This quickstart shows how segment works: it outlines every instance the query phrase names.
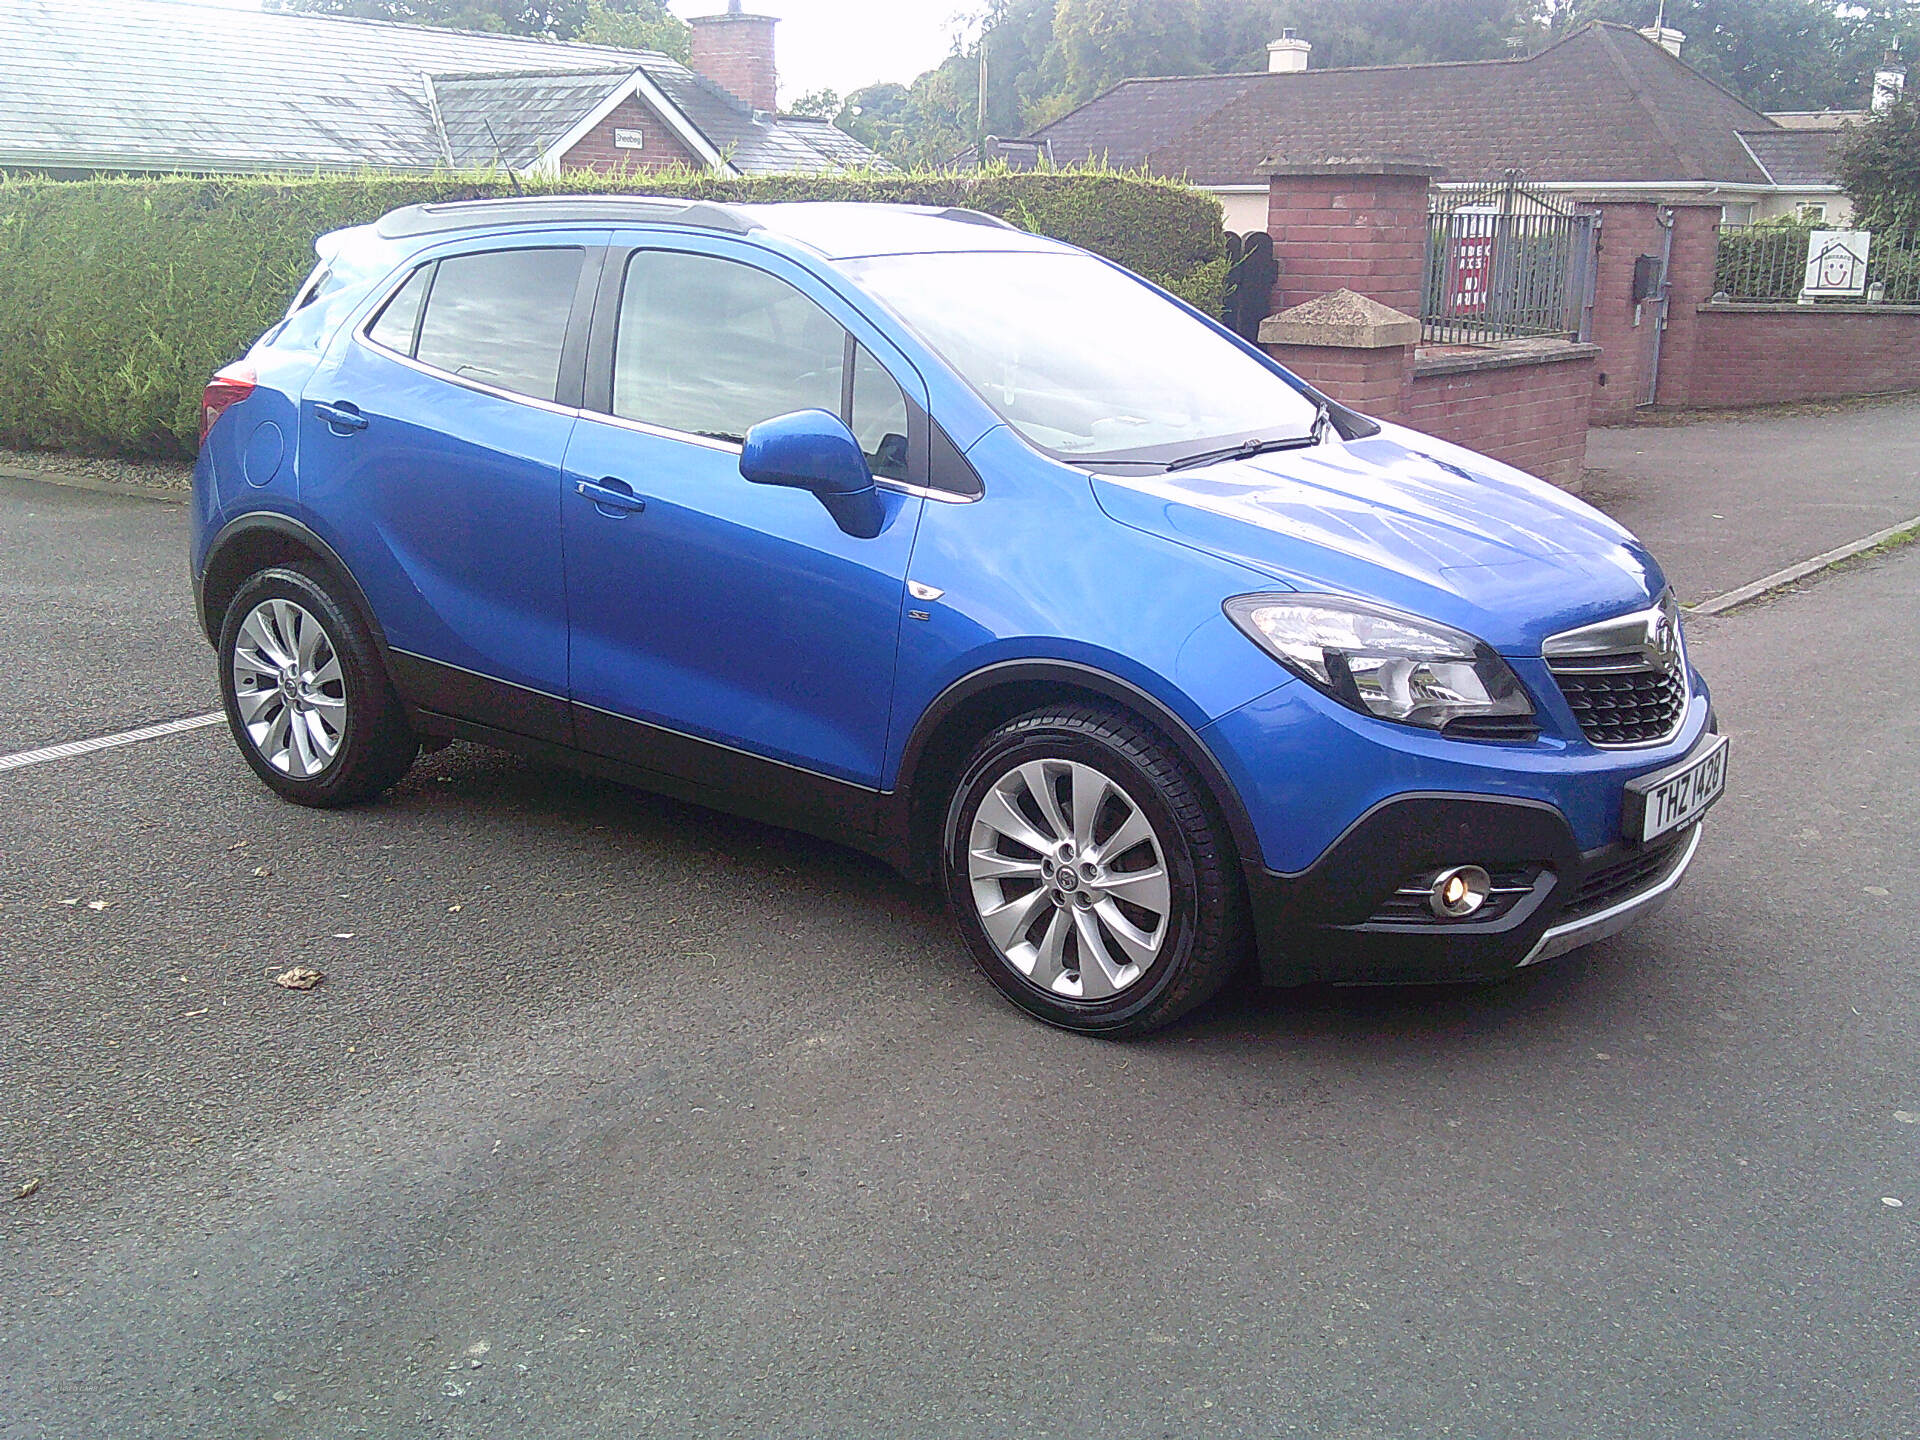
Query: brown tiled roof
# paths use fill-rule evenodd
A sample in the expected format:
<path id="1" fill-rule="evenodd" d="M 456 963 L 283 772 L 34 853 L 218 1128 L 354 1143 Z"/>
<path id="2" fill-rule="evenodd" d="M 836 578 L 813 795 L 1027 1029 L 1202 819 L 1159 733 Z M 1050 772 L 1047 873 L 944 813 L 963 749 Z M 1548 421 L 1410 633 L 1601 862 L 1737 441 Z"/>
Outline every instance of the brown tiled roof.
<path id="1" fill-rule="evenodd" d="M 1261 184 L 1277 165 L 1341 155 L 1419 156 L 1439 166 L 1443 182 L 1490 180 L 1517 168 L 1532 182 L 1712 182 L 1765 186 L 1769 179 L 1741 141 L 1739 131 L 1772 131 L 1774 123 L 1631 29 L 1596 22 L 1531 57 L 1507 60 L 1127 81 L 1036 133 L 1052 141 L 1057 163 L 1100 159 L 1206 185 Z"/>
<path id="2" fill-rule="evenodd" d="M 1755 156 L 1779 186 L 1831 186 L 1836 183 L 1838 149 L 1847 132 L 1843 129 L 1829 130 L 1774 130 L 1744 133 L 1744 138 Z"/>

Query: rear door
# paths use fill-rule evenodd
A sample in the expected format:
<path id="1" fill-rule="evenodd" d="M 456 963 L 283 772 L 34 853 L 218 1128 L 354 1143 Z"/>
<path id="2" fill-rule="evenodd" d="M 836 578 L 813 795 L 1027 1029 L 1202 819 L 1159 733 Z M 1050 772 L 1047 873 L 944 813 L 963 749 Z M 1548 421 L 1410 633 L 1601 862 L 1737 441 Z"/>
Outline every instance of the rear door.
<path id="1" fill-rule="evenodd" d="M 869 792 L 880 784 L 908 562 L 923 499 L 911 482 L 927 446 L 925 392 L 915 371 L 843 300 L 791 261 L 743 247 L 691 240 L 610 251 L 595 326 L 586 405 L 566 457 L 565 520 L 576 727 L 582 747 L 734 793 L 768 790 L 803 810 L 863 803 L 847 786 Z M 758 422 L 803 408 L 822 408 L 848 419 L 886 493 L 887 523 L 875 539 L 845 535 L 811 493 L 749 484 L 740 474 L 741 438 Z M 628 507 L 597 502 L 609 486 L 633 496 Z"/>
<path id="2" fill-rule="evenodd" d="M 566 600 L 561 531 L 561 465 L 575 421 L 585 354 L 585 324 L 603 250 L 598 235 L 536 240 L 515 238 L 425 261 L 396 285 L 383 305 L 326 361 L 307 387 L 301 414 L 301 497 L 303 508 L 324 521 L 369 598 L 389 641 L 398 684 L 415 703 L 541 738 L 568 741 Z"/>

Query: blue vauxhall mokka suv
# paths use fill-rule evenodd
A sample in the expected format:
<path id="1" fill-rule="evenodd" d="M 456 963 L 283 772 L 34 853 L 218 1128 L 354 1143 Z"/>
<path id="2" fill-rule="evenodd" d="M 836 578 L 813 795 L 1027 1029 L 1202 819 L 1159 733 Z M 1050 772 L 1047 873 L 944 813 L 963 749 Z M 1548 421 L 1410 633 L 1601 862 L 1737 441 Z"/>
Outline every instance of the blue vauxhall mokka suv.
<path id="1" fill-rule="evenodd" d="M 473 740 L 833 838 L 942 883 L 975 960 L 1009 998 L 1048 1023 L 1109 1037 L 1145 1033 L 1203 1002 L 1252 957 L 1269 983 L 1457 981 L 1497 978 L 1617 931 L 1660 905 L 1686 872 L 1727 756 L 1660 568 L 1628 532 L 1551 486 L 1466 450 L 1347 411 L 1197 311 L 1107 261 L 972 212 L 835 204 L 754 206 L 573 196 L 429 205 L 331 235 L 285 318 L 206 389 L 192 570 L 234 737 L 259 778 L 289 801 L 326 807 L 366 800 L 399 780 L 423 747 Z"/>

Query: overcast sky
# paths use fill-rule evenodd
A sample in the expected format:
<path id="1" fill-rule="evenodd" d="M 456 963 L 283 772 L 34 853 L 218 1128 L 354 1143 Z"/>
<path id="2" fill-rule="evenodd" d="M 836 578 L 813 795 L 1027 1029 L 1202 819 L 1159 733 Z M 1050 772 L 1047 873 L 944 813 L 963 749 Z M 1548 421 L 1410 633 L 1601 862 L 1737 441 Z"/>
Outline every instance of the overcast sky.
<path id="1" fill-rule="evenodd" d="M 777 33 L 782 99 L 788 102 L 807 92 L 828 86 L 844 94 L 884 79 L 904 83 L 937 64 L 949 53 L 959 13 L 975 8 L 979 0 L 748 0 L 744 7 L 751 12 L 776 16 L 783 21 Z M 727 0 L 667 0 L 673 11 L 683 17 L 725 11 Z M 236 8 L 258 8 L 260 0 L 200 0 Z"/>

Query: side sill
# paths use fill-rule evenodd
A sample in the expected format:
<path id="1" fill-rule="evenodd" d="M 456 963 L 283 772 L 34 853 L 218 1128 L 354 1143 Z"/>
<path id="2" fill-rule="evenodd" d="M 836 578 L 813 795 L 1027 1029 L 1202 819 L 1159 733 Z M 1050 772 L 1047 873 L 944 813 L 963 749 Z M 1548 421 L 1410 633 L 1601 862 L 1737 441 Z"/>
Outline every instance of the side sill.
<path id="1" fill-rule="evenodd" d="M 810 835 L 868 853 L 899 869 L 903 857 L 887 839 L 869 829 L 856 829 L 843 822 L 844 805 L 837 814 L 824 808 L 805 812 L 781 801 L 743 789 L 723 789 L 628 760 L 595 753 L 456 716 L 420 709 L 414 716 L 417 727 L 427 734 L 466 740 L 708 808 Z M 870 806 L 890 798 L 864 791 Z M 841 784 L 821 777 L 811 777 L 828 785 Z"/>
<path id="2" fill-rule="evenodd" d="M 569 745 L 573 740 L 572 719 L 567 702 L 561 698 L 398 649 L 388 649 L 389 670 L 396 689 L 409 706 L 443 716 L 475 720 L 508 733 L 516 733 L 554 744 Z"/>

